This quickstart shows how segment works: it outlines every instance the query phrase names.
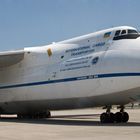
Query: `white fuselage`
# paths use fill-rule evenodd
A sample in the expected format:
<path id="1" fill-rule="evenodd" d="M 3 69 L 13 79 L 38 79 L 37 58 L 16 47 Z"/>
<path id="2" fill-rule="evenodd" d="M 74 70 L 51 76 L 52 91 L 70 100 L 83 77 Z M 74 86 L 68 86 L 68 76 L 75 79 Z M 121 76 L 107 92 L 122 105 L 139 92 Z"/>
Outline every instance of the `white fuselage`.
<path id="1" fill-rule="evenodd" d="M 140 99 L 140 38 L 134 39 L 125 39 L 113 41 L 113 37 L 115 33 L 115 29 L 113 30 L 107 30 L 91 34 L 77 38 L 56 43 L 47 46 L 30 48 L 25 48 L 25 55 L 23 60 L 19 63 L 15 65 L 5 68 L 0 68 L 0 111 L 4 113 L 25 113 L 31 111 L 49 110 L 78 108 L 102 106 L 111 105 L 123 105 Z M 111 32 L 111 35 L 108 37 L 104 37 L 105 32 Z"/>

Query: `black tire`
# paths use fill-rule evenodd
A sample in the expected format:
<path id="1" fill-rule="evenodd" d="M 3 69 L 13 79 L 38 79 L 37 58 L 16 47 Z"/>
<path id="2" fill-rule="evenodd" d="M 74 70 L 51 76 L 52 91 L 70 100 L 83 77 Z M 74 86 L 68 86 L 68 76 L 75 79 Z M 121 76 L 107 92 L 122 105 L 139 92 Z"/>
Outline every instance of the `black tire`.
<path id="1" fill-rule="evenodd" d="M 39 118 L 50 118 L 51 116 L 51 115 L 50 111 L 45 111 L 47 112 L 43 112 L 39 113 Z"/>
<path id="2" fill-rule="evenodd" d="M 51 118 L 51 113 L 52 112 L 48 111 L 46 113 L 46 118 Z"/>
<path id="3" fill-rule="evenodd" d="M 115 119 L 115 117 L 114 113 L 110 113 L 109 115 L 110 119 L 109 117 L 110 123 L 114 123 Z"/>
<path id="4" fill-rule="evenodd" d="M 123 112 L 122 115 L 122 122 L 127 123 L 129 119 L 129 116 L 127 112 Z"/>
<path id="5" fill-rule="evenodd" d="M 23 115 L 19 114 L 17 114 L 17 118 L 19 119 L 23 119 Z"/>
<path id="6" fill-rule="evenodd" d="M 108 123 L 109 121 L 109 115 L 107 113 L 103 113 L 100 115 L 100 119 L 101 123 Z"/>
<path id="7" fill-rule="evenodd" d="M 117 123 L 121 123 L 122 121 L 122 116 L 123 116 L 121 112 L 117 112 L 116 114 L 115 112 L 115 122 Z"/>
<path id="8" fill-rule="evenodd" d="M 27 114 L 18 114 L 17 117 L 19 119 L 31 119 L 33 117 L 31 115 Z"/>

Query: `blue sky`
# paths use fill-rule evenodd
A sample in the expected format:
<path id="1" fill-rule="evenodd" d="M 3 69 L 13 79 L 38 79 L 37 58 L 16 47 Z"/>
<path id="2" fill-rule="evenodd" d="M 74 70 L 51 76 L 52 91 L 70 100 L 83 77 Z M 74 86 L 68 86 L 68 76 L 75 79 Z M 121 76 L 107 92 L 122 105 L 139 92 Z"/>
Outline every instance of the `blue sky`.
<path id="1" fill-rule="evenodd" d="M 20 49 L 26 47 L 38 46 L 43 45 L 50 44 L 51 42 L 55 42 L 81 35 L 93 32 L 99 30 L 116 26 L 125 25 L 134 26 L 140 30 L 140 0 L 0 0 L 0 51 L 5 50 Z"/>

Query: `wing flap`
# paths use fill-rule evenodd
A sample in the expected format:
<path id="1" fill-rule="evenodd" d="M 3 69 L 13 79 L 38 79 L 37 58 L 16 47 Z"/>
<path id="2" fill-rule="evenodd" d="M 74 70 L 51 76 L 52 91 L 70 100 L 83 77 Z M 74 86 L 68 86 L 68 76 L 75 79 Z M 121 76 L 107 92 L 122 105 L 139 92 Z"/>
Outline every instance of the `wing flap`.
<path id="1" fill-rule="evenodd" d="M 18 63 L 22 60 L 23 60 L 24 56 L 24 52 L 25 54 L 24 50 L 21 50 L 17 51 L 12 51 L 4 52 L 0 52 L 0 68 L 2 68 L 10 66 Z"/>

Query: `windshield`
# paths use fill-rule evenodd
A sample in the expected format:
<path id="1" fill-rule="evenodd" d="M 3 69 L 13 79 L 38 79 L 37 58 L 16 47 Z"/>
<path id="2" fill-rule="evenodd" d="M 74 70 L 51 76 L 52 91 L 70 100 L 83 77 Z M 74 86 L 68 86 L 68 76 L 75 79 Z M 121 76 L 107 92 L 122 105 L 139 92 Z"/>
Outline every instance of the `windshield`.
<path id="1" fill-rule="evenodd" d="M 130 29 L 127 29 L 123 30 L 117 30 L 115 33 L 115 35 L 113 39 L 114 40 L 128 39 L 135 39 L 139 37 L 140 35 L 137 30 Z"/>
<path id="2" fill-rule="evenodd" d="M 128 30 L 128 34 L 137 34 L 139 33 L 135 30 Z"/>

